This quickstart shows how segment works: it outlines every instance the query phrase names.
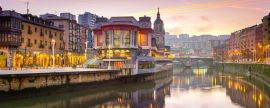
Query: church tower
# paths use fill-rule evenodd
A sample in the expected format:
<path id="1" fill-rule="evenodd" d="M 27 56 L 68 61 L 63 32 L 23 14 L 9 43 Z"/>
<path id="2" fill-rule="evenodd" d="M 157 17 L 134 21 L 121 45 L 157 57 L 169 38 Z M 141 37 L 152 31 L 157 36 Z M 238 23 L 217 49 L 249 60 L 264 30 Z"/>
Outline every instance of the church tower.
<path id="1" fill-rule="evenodd" d="M 154 22 L 154 34 L 153 38 L 155 38 L 158 50 L 159 49 L 163 49 L 165 45 L 165 34 L 164 25 L 162 19 L 160 18 L 160 14 L 159 9 L 158 7 L 157 17 L 155 21 Z"/>

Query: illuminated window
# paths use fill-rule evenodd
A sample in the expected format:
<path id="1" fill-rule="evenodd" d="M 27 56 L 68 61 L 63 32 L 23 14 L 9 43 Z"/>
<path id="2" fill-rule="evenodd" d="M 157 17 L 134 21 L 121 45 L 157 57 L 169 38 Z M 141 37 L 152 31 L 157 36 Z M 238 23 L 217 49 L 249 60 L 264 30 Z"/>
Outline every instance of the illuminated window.
<path id="1" fill-rule="evenodd" d="M 114 47 L 120 47 L 120 39 L 121 31 L 119 30 L 114 30 Z"/>
<path id="2" fill-rule="evenodd" d="M 108 47 L 110 42 L 109 33 L 109 31 L 107 31 L 105 32 L 106 42 L 106 46 Z"/>
<path id="3" fill-rule="evenodd" d="M 109 55 L 111 59 L 113 56 L 113 50 L 107 50 L 106 53 L 106 58 L 109 58 Z"/>
<path id="4" fill-rule="evenodd" d="M 123 31 L 124 43 L 125 46 L 129 46 L 130 44 L 130 32 L 128 31 Z"/>
<path id="5" fill-rule="evenodd" d="M 120 57 L 125 57 L 125 50 L 121 50 L 120 55 Z"/>
<path id="6" fill-rule="evenodd" d="M 97 36 L 97 46 L 102 46 L 102 35 L 100 34 L 98 35 Z"/>
<path id="7" fill-rule="evenodd" d="M 120 51 L 119 50 L 115 50 L 114 52 L 114 56 L 115 58 L 119 58 L 120 56 Z"/>
<path id="8" fill-rule="evenodd" d="M 139 46 L 147 46 L 148 44 L 148 38 L 147 34 L 141 33 L 138 37 L 138 42 Z"/>
<path id="9" fill-rule="evenodd" d="M 131 59 L 131 54 L 129 50 L 126 50 L 126 54 L 124 55 L 128 58 L 126 59 Z"/>

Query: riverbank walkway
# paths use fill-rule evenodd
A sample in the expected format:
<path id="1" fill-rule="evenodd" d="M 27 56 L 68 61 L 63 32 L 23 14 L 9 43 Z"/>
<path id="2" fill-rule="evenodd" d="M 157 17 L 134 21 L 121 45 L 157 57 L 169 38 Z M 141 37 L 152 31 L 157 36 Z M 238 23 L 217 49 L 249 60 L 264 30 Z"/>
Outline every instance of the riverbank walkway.
<path id="1" fill-rule="evenodd" d="M 114 71 L 118 71 L 115 69 L 101 69 L 85 68 L 76 68 L 68 67 L 65 67 L 61 68 L 55 68 L 39 69 L 30 69 L 14 70 L 0 70 L 0 76 L 3 75 L 15 75 L 30 74 L 44 74 L 48 73 L 46 74 L 53 73 L 51 74 L 56 73 L 62 73 L 69 72 L 67 73 L 74 72 L 103 72 Z"/>

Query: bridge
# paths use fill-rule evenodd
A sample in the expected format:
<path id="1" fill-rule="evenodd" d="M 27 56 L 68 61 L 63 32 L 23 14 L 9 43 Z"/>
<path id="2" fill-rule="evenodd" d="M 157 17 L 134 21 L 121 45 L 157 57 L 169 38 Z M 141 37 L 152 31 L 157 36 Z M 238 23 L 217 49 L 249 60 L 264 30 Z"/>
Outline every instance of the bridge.
<path id="1" fill-rule="evenodd" d="M 175 59 L 174 57 L 174 62 L 178 62 L 183 66 L 188 67 L 203 66 L 213 66 L 214 61 L 213 58 L 207 57 L 176 57 Z"/>

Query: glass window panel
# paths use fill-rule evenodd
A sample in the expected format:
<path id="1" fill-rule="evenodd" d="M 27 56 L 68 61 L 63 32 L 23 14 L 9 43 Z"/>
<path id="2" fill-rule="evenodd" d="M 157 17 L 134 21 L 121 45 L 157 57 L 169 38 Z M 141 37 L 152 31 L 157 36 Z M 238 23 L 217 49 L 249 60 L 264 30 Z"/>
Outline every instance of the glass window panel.
<path id="1" fill-rule="evenodd" d="M 102 46 L 102 35 L 100 34 L 101 35 L 97 35 L 97 46 Z"/>
<path id="2" fill-rule="evenodd" d="M 110 41 L 109 43 L 110 40 L 109 35 L 109 31 L 107 31 L 105 33 L 106 41 L 106 45 L 108 48 Z"/>
<path id="3" fill-rule="evenodd" d="M 120 47 L 120 41 L 121 31 L 119 30 L 114 30 L 114 47 Z"/>
<path id="4" fill-rule="evenodd" d="M 124 37 L 124 43 L 125 41 L 124 45 L 126 46 L 129 46 L 130 44 L 130 32 L 128 31 L 124 31 L 123 35 Z"/>

